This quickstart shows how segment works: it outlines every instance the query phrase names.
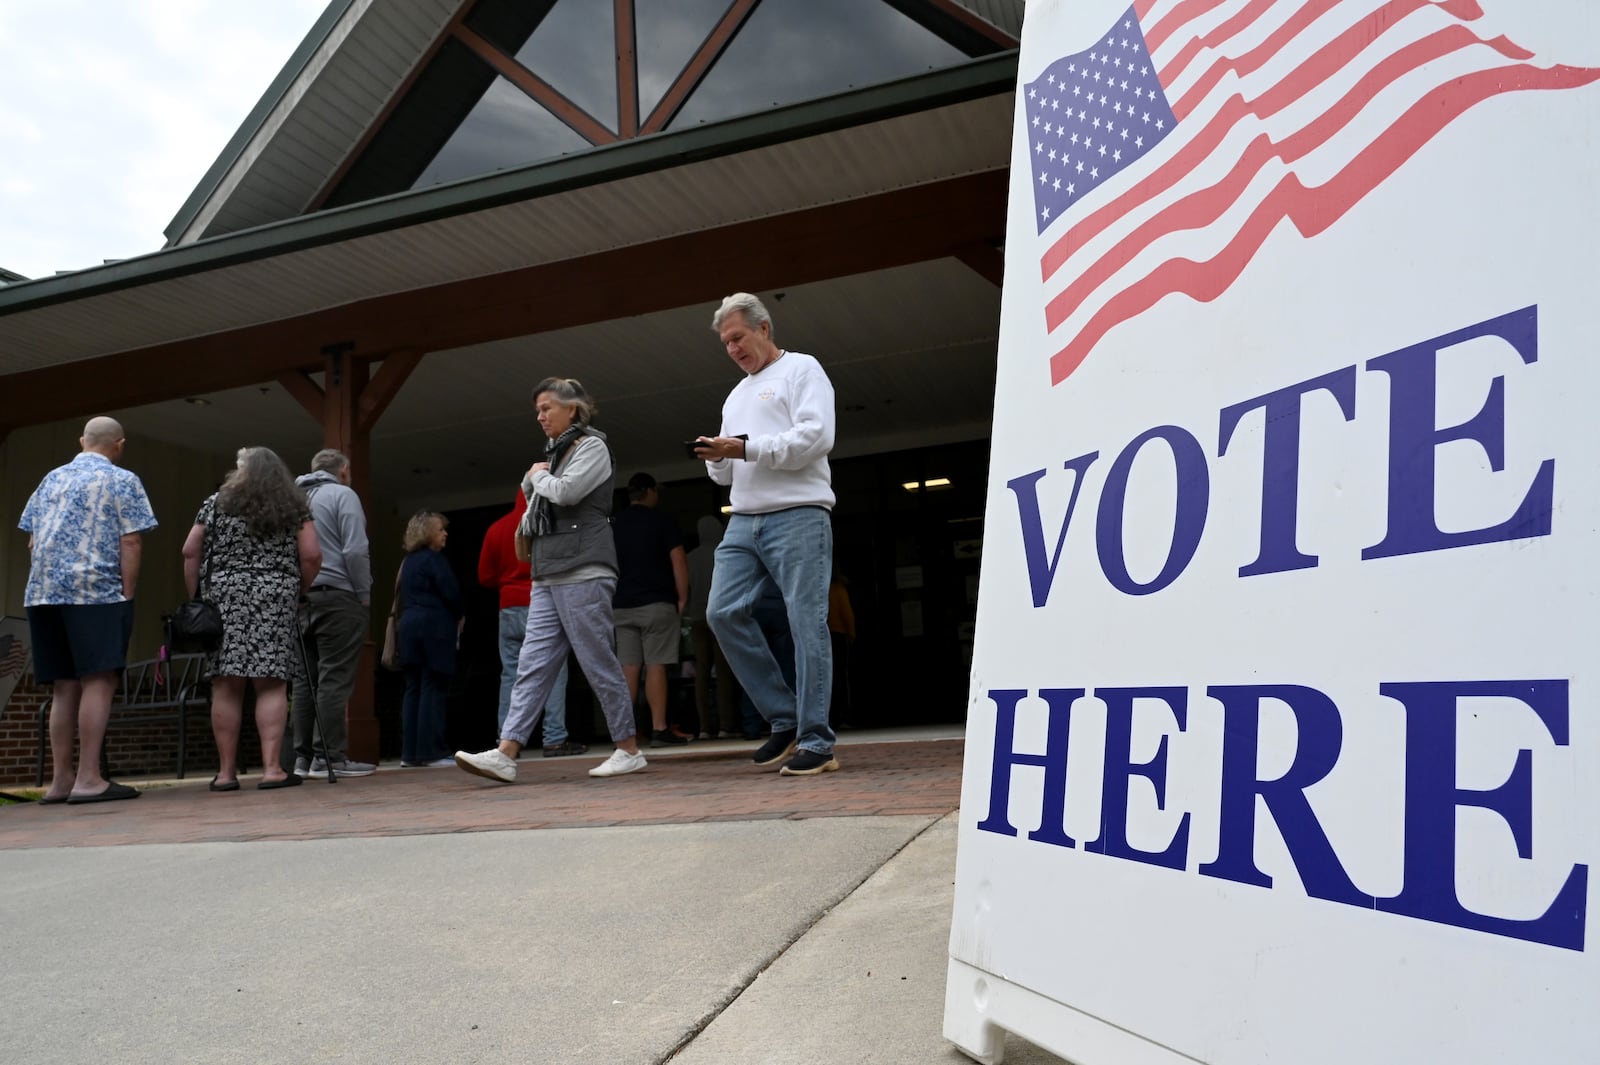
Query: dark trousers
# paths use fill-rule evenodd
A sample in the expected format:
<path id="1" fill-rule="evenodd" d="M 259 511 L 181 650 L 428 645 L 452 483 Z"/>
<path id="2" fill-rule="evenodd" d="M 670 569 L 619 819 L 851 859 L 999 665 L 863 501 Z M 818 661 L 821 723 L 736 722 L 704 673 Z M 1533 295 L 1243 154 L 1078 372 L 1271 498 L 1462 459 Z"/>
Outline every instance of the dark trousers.
<path id="1" fill-rule="evenodd" d="M 449 757 L 445 747 L 446 713 L 450 676 L 421 666 L 407 666 L 405 670 L 405 688 L 402 709 L 402 761 L 411 764 L 424 764 Z"/>
<path id="2" fill-rule="evenodd" d="M 346 706 L 354 687 L 362 647 L 369 631 L 369 608 L 363 605 L 353 592 L 335 589 L 312 589 L 299 615 L 309 666 L 317 679 L 315 703 L 308 685 L 297 677 L 294 684 L 291 714 L 295 757 L 309 760 L 316 754 L 313 729 L 322 729 L 329 758 L 338 763 L 347 759 Z"/>
<path id="3" fill-rule="evenodd" d="M 731 733 L 740 732 L 742 728 L 733 673 L 707 622 L 695 619 L 690 626 L 695 659 L 694 694 L 700 731 L 713 734 L 720 730 Z M 715 667 L 715 700 L 713 705 L 713 663 Z"/>
<path id="4" fill-rule="evenodd" d="M 853 725 L 849 681 L 849 655 L 851 640 L 843 633 L 830 630 L 834 664 L 829 712 L 830 725 L 835 728 Z"/>

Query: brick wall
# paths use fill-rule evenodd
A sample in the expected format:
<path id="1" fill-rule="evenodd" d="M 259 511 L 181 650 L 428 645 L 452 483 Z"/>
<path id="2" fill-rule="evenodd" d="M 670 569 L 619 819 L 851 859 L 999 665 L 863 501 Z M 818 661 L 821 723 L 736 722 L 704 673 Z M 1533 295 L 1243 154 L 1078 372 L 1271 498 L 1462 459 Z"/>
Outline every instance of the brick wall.
<path id="1" fill-rule="evenodd" d="M 176 775 L 179 727 L 175 721 L 119 726 L 115 712 L 106 736 L 106 754 L 112 777 L 120 779 L 170 779 Z M 33 685 L 31 675 L 24 675 L 0 717 L 0 786 L 33 786 L 36 779 L 39 708 L 48 702 L 49 690 Z M 218 757 L 206 710 L 192 711 L 188 719 L 186 777 L 209 777 L 217 771 Z M 241 768 L 259 767 L 260 744 L 253 722 L 253 711 L 247 701 L 240 744 Z M 49 783 L 51 752 L 47 734 L 45 754 L 45 780 Z"/>
<path id="2" fill-rule="evenodd" d="M 0 785 L 33 785 L 35 778 L 38 709 L 48 700 L 48 694 L 32 685 L 30 675 L 25 675 L 18 684 L 0 717 Z M 47 746 L 46 758 L 48 763 L 49 754 Z"/>

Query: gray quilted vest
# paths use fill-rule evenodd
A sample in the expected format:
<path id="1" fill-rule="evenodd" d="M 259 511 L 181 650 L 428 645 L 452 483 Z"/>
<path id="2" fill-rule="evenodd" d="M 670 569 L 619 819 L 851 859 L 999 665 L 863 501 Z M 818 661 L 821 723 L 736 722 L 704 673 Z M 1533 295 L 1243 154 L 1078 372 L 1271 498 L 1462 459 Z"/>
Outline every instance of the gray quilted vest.
<path id="1" fill-rule="evenodd" d="M 605 480 L 586 496 L 574 504 L 553 507 L 553 528 L 549 534 L 533 537 L 530 563 L 533 579 L 538 580 L 570 572 L 584 566 L 597 564 L 609 567 L 614 575 L 619 569 L 610 522 L 615 478 L 615 463 L 606 445 L 609 472 Z M 581 434 L 596 438 L 605 446 L 605 433 L 586 427 Z M 576 440 L 563 457 L 569 457 L 577 445 Z M 559 467 L 552 467 L 552 473 L 559 473 Z"/>

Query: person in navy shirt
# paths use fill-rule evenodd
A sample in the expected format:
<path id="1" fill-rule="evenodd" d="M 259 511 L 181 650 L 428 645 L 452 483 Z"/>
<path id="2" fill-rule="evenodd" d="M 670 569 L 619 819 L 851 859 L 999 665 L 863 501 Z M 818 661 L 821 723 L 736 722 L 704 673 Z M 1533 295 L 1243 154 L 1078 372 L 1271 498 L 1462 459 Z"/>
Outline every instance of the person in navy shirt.
<path id="1" fill-rule="evenodd" d="M 454 766 L 445 746 L 446 707 L 450 679 L 454 673 L 463 611 L 458 581 L 441 553 L 448 540 L 447 520 L 438 512 L 420 511 L 409 520 L 404 540 L 407 555 L 401 566 L 398 583 L 400 616 L 397 625 L 397 653 L 406 679 L 402 713 L 402 766 Z"/>

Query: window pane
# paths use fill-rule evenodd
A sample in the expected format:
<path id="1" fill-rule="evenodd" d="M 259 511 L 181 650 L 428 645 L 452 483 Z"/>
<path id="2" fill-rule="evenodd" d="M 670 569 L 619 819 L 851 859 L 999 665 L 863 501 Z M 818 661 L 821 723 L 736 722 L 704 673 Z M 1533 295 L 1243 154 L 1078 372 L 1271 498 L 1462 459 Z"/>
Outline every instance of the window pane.
<path id="1" fill-rule="evenodd" d="M 418 176 L 440 152 L 469 113 L 476 107 L 497 76 L 494 71 L 465 45 L 449 38 L 378 132 L 326 205 L 332 207 L 387 195 L 413 187 Z"/>
<path id="2" fill-rule="evenodd" d="M 730 0 L 635 0 L 636 49 L 641 121 L 647 117 L 730 6 Z"/>
<path id="3" fill-rule="evenodd" d="M 967 55 L 879 0 L 763 0 L 668 128 L 674 129 L 812 99 L 965 62 Z"/>
<path id="4" fill-rule="evenodd" d="M 591 144 L 515 86 L 498 77 L 416 181 L 413 188 L 479 175 L 589 148 Z"/>
<path id="5" fill-rule="evenodd" d="M 529 38 L 513 57 L 614 132 L 618 126 L 614 0 L 559 0 Z"/>

